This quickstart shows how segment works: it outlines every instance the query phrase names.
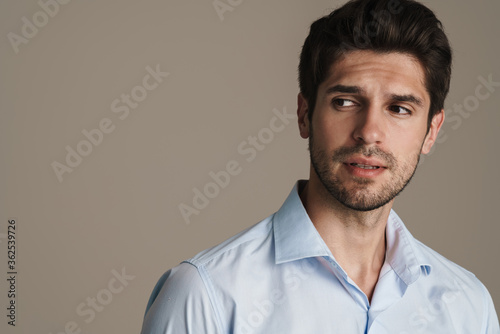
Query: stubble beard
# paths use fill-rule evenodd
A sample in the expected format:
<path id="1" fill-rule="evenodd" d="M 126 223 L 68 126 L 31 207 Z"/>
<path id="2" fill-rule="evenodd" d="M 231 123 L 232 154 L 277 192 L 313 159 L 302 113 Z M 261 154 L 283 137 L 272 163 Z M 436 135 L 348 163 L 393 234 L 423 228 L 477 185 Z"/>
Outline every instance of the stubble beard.
<path id="1" fill-rule="evenodd" d="M 419 154 L 414 154 L 408 162 L 398 162 L 396 158 L 391 154 L 383 151 L 377 147 L 368 147 L 361 145 L 350 147 L 340 147 L 330 156 L 323 150 L 317 149 L 314 144 L 313 134 L 311 130 L 309 141 L 309 147 L 311 163 L 320 181 L 331 196 L 347 208 L 358 211 L 372 211 L 385 205 L 395 198 L 408 184 L 415 173 L 420 158 Z M 353 186 L 347 186 L 346 182 L 342 181 L 333 171 L 336 164 L 343 169 L 342 163 L 354 154 L 361 155 L 368 157 L 376 157 L 384 161 L 387 168 L 386 173 L 391 173 L 390 180 L 377 189 L 370 190 L 369 188 L 375 181 L 371 179 L 358 177 L 353 177 L 349 183 L 353 183 Z"/>

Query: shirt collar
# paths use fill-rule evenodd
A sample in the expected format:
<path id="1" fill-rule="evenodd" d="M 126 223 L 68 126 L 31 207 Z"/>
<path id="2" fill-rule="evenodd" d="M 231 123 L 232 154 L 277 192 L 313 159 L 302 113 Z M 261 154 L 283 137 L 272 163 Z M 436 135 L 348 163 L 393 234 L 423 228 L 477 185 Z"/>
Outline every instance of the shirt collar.
<path id="1" fill-rule="evenodd" d="M 431 273 L 431 266 L 428 260 L 422 251 L 418 242 L 407 229 L 402 221 L 395 211 L 391 209 L 386 228 L 386 238 L 387 242 L 386 259 L 396 273 L 408 286 L 417 280 L 422 272 L 427 275 Z"/>
<path id="2" fill-rule="evenodd" d="M 302 180 L 297 181 L 289 195 L 281 207 L 275 214 L 273 218 L 273 222 L 275 246 L 275 260 L 277 264 L 296 260 L 304 258 L 320 256 L 329 256 L 331 253 L 314 226 L 305 209 L 299 196 L 299 190 L 308 181 Z"/>
<path id="3" fill-rule="evenodd" d="M 289 195 L 281 207 L 275 214 L 273 218 L 273 225 L 275 245 L 275 260 L 276 264 L 312 257 L 325 256 L 334 260 L 333 256 L 314 226 L 305 209 L 299 196 L 299 192 L 307 181 L 299 179 L 294 186 Z M 430 266 L 416 241 L 407 229 L 397 214 L 391 210 L 387 224 L 386 231 L 387 245 L 386 260 L 401 279 L 408 285 L 416 281 L 422 272 L 430 274 Z"/>

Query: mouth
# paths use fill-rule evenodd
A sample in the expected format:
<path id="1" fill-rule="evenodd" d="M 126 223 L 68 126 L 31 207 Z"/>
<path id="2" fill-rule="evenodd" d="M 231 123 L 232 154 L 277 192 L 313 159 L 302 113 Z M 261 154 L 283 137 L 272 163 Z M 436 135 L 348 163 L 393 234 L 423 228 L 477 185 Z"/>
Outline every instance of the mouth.
<path id="1" fill-rule="evenodd" d="M 356 177 L 366 179 L 376 178 L 385 173 L 388 168 L 378 161 L 358 161 L 356 162 L 350 161 L 343 163 L 347 171 L 350 175 Z"/>
<path id="2" fill-rule="evenodd" d="M 369 165 L 357 163 L 350 163 L 349 165 L 360 168 L 365 169 L 376 169 L 383 168 L 385 167 Z"/>

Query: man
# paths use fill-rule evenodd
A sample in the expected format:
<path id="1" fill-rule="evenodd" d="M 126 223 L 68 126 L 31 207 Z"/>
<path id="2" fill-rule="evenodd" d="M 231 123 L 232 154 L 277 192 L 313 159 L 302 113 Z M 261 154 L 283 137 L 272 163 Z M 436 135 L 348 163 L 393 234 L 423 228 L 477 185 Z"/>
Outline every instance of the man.
<path id="1" fill-rule="evenodd" d="M 413 238 L 392 208 L 394 200 L 413 176 L 421 154 L 428 154 L 444 121 L 444 101 L 448 91 L 451 72 L 451 50 L 440 23 L 429 8 L 410 0 L 354 0 L 313 23 L 302 50 L 299 68 L 298 122 L 301 137 L 309 139 L 311 164 L 309 181 L 298 181 L 279 211 L 247 230 L 219 245 L 201 253 L 165 273 L 152 293 L 144 320 L 143 333 L 319 333 L 500 333 L 497 316 L 489 293 L 474 275 L 443 257 Z"/>

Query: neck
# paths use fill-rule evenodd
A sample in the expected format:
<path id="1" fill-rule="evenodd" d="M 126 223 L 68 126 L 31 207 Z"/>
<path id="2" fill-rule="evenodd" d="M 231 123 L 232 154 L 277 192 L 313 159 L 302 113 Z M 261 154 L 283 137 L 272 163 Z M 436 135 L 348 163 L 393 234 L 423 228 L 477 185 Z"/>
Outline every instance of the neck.
<path id="1" fill-rule="evenodd" d="M 323 185 L 311 178 L 302 191 L 300 197 L 311 220 L 328 247 L 339 264 L 364 292 L 370 300 L 385 258 L 386 243 L 385 238 L 385 230 L 387 221 L 392 205 L 392 201 L 380 208 L 365 212 L 349 209 L 329 195 Z"/>

